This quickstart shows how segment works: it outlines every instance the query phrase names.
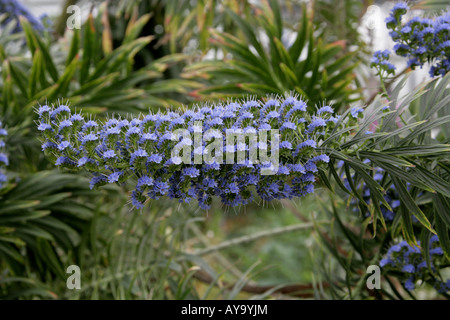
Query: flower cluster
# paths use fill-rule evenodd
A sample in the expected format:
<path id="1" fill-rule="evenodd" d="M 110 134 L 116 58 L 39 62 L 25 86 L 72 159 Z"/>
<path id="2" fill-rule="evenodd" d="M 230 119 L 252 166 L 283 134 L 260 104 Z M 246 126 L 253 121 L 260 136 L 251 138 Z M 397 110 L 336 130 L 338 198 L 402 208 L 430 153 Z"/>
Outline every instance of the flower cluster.
<path id="1" fill-rule="evenodd" d="M 403 241 L 398 244 L 392 245 L 388 250 L 385 258 L 380 261 L 380 266 L 385 269 L 401 273 L 405 280 L 404 284 L 406 289 L 413 290 L 417 281 L 419 280 L 426 281 L 433 281 L 435 287 L 440 293 L 444 293 L 450 291 L 450 280 L 443 281 L 434 277 L 433 274 L 436 270 L 436 269 L 445 259 L 443 250 L 439 245 L 439 241 L 438 236 L 434 235 L 430 238 L 429 247 L 430 266 L 428 266 L 420 245 L 420 241 L 418 241 L 419 248 L 411 246 L 405 241 Z"/>
<path id="2" fill-rule="evenodd" d="M 19 16 L 24 16 L 30 23 L 35 30 L 44 30 L 43 24 L 30 13 L 30 11 L 17 0 L 0 0 L 0 13 L 7 13 L 8 15 L 6 19 L 1 23 L 5 25 L 14 20 L 16 22 L 16 26 L 12 31 L 12 33 L 16 33 L 21 31 L 22 29 L 20 25 L 18 20 Z"/>
<path id="3" fill-rule="evenodd" d="M 220 197 L 223 204 L 231 206 L 244 205 L 254 200 L 256 194 L 264 201 L 287 198 L 301 197 L 314 191 L 314 184 L 321 165 L 329 162 L 329 157 L 317 151 L 321 141 L 327 138 L 339 119 L 330 106 L 324 106 L 318 109 L 316 115 L 309 115 L 305 101 L 289 96 L 283 99 L 252 100 L 200 107 L 182 112 L 168 112 L 144 115 L 131 119 L 117 117 L 104 121 L 88 120 L 78 113 L 72 113 L 70 108 L 64 105 L 52 107 L 45 105 L 38 109 L 39 118 L 38 129 L 45 139 L 42 148 L 46 153 L 55 157 L 57 166 L 78 170 L 84 169 L 92 173 L 91 188 L 111 183 L 129 183 L 133 185 L 131 200 L 135 208 L 142 208 L 147 199 L 158 199 L 163 196 L 177 199 L 181 202 L 189 202 L 193 197 L 197 199 L 201 208 L 209 210 L 213 196 Z M 251 140 L 248 145 L 245 140 L 230 145 L 227 140 L 229 132 L 267 139 Z M 212 161 L 202 161 L 207 154 L 211 154 L 213 144 L 223 147 L 223 154 L 216 150 Z M 188 162 L 182 160 L 172 152 L 180 145 L 188 155 Z M 250 155 L 256 148 L 260 159 L 254 160 Z M 184 130 L 184 136 L 175 135 L 176 130 Z M 220 157 L 226 154 L 227 161 L 224 165 Z M 236 160 L 240 154 L 245 156 L 243 161 Z M 355 117 L 361 114 L 355 110 Z M 273 135 L 273 130 L 280 134 Z M 200 138 L 195 135 L 201 133 Z"/>
<path id="4" fill-rule="evenodd" d="M 384 72 L 387 74 L 395 74 L 395 70 L 396 68 L 393 64 L 389 62 L 390 52 L 389 50 L 386 50 L 382 51 L 376 51 L 371 59 L 371 63 L 370 66 L 376 68 L 380 74 Z"/>
<path id="5" fill-rule="evenodd" d="M 393 210 L 400 206 L 399 196 L 393 184 L 385 188 L 384 198 Z M 371 191 L 367 184 L 362 181 L 356 186 L 357 190 L 361 190 L 361 195 L 363 200 L 368 204 L 371 202 Z M 380 207 L 383 217 L 387 221 L 392 221 L 395 216 L 395 212 L 388 209 L 380 203 Z M 374 169 L 373 179 L 379 183 L 382 182 L 385 171 L 382 168 L 376 167 Z M 353 208 L 353 211 L 358 211 L 358 207 L 357 204 L 359 200 L 357 198 L 353 198 L 349 201 Z M 350 192 L 351 190 L 350 184 L 345 174 L 342 176 L 344 185 Z M 368 208 L 364 215 L 367 217 L 370 215 Z M 343 160 L 338 163 L 338 168 L 343 164 Z M 413 215 L 413 219 L 416 223 L 417 220 Z M 369 163 L 371 161 L 364 161 L 365 163 Z M 354 179 L 353 175 L 351 179 Z"/>
<path id="6" fill-rule="evenodd" d="M 401 23 L 401 18 L 410 9 L 406 3 L 397 3 L 393 8 L 389 16 L 385 21 L 387 28 L 391 30 L 389 34 L 396 43 L 393 50 L 399 55 L 408 58 L 408 65 L 413 69 L 418 66 L 422 67 L 427 62 L 432 62 L 433 64 L 430 69 L 429 73 L 431 77 L 445 75 L 450 69 L 450 10 L 432 20 L 427 18 L 414 17 L 404 24 Z"/>
<path id="7" fill-rule="evenodd" d="M 9 161 L 8 157 L 4 151 L 6 146 L 5 144 L 4 137 L 7 136 L 7 130 L 3 128 L 2 123 L 0 120 L 0 190 L 3 186 L 3 185 L 7 180 L 7 178 L 5 172 L 5 167 L 9 165 Z"/>
<path id="8" fill-rule="evenodd" d="M 388 203 L 392 210 L 390 210 L 383 205 L 382 202 L 379 203 L 381 212 L 385 221 L 393 221 L 395 217 L 396 213 L 396 209 L 400 206 L 400 197 L 393 183 L 385 187 L 385 192 L 383 197 L 387 204 Z M 372 201 L 371 194 L 371 190 L 365 182 L 361 181 L 355 186 L 357 190 L 361 190 L 361 196 L 364 201 L 368 204 Z M 379 167 L 373 167 L 373 174 L 372 178 L 381 185 L 386 171 Z M 356 198 L 352 198 L 349 203 L 352 205 L 353 211 L 358 212 L 358 207 L 357 205 L 359 200 Z M 351 190 L 350 184 L 344 173 L 343 177 L 342 175 L 344 185 L 350 192 Z M 420 221 L 412 214 L 412 223 L 417 223 Z M 365 217 L 371 216 L 368 208 L 365 213 Z M 338 164 L 339 168 L 344 163 L 341 160 Z M 370 164 L 370 161 L 366 159 L 363 163 Z M 410 185 L 407 181 L 406 186 L 409 191 Z M 354 179 L 353 175 L 351 179 Z"/>

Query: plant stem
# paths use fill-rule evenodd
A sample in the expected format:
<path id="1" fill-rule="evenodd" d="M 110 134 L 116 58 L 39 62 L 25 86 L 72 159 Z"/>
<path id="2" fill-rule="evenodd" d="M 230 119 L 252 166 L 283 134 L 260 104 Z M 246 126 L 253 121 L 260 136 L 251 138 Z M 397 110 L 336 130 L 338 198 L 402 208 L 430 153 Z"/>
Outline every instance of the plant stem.
<path id="1" fill-rule="evenodd" d="M 313 223 L 301 223 L 303 224 L 298 224 L 282 227 L 275 228 L 259 232 L 253 234 L 235 238 L 227 241 L 225 241 L 219 244 L 195 251 L 193 254 L 199 256 L 205 255 L 213 252 L 217 251 L 236 245 L 254 241 L 261 238 L 282 234 L 290 232 L 308 229 L 315 227 Z M 327 223 L 324 221 L 320 221 L 317 223 Z"/>

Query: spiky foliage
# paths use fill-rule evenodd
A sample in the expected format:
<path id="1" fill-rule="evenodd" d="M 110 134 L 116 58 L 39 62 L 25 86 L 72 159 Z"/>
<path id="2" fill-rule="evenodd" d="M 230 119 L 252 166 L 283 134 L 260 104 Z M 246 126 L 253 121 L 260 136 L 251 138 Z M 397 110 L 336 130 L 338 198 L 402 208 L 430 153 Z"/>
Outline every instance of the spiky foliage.
<path id="1" fill-rule="evenodd" d="M 409 296 L 415 297 L 415 292 L 409 292 L 416 279 L 423 279 L 422 285 L 416 284 L 416 289 L 436 290 L 448 298 L 448 293 L 441 284 L 446 282 L 445 276 L 449 266 L 450 248 L 449 233 L 450 223 L 449 219 L 450 177 L 448 156 L 450 152 L 448 124 L 450 74 L 441 79 L 432 81 L 401 97 L 399 93 L 406 79 L 391 91 L 389 105 L 398 107 L 369 125 L 373 139 L 367 141 L 364 147 L 348 159 L 342 156 L 343 166 L 334 161 L 335 167 L 330 166 L 331 174 L 336 180 L 336 195 L 330 195 L 330 205 L 323 201 L 323 210 L 329 219 L 336 219 L 331 228 L 318 227 L 323 244 L 336 260 L 338 267 L 330 265 L 328 259 L 316 256 L 324 279 L 331 285 L 328 298 L 353 298 L 374 296 L 379 299 L 403 299 Z M 371 265 L 383 265 L 382 259 L 390 256 L 389 247 L 399 243 L 407 249 L 405 253 L 414 251 L 414 260 L 431 266 L 431 260 L 438 259 L 439 263 L 434 264 L 434 269 L 424 269 L 409 281 L 404 271 L 393 268 L 382 268 L 381 290 L 366 290 L 367 268 Z M 379 96 L 367 109 L 385 108 L 385 99 Z M 432 237 L 439 240 L 440 249 L 430 252 L 437 246 L 428 246 Z M 341 176 L 351 177 L 347 182 L 339 183 Z M 338 277 L 342 269 L 347 274 L 345 279 Z M 398 290 L 397 278 L 405 290 Z M 381 227 L 375 228 L 375 222 L 382 220 Z M 367 163 L 372 168 L 362 169 Z M 383 203 L 387 203 L 389 207 L 382 208 Z M 401 118 L 411 120 L 403 122 Z M 363 161 L 355 166 L 359 159 Z M 333 271 L 327 270 L 328 265 Z"/>
<path id="2" fill-rule="evenodd" d="M 185 71 L 185 76 L 199 76 L 207 78 L 212 85 L 208 85 L 205 89 L 195 91 L 192 95 L 203 99 L 217 98 L 225 96 L 244 96 L 250 93 L 263 96 L 269 93 L 282 94 L 289 91 L 297 92 L 310 102 L 311 107 L 324 101 L 331 103 L 338 110 L 349 102 L 358 97 L 357 92 L 352 86 L 353 80 L 352 71 L 356 65 L 352 60 L 354 53 L 343 54 L 341 45 L 337 43 L 324 44 L 322 40 L 314 38 L 314 27 L 308 17 L 306 7 L 303 7 L 303 13 L 297 29 L 291 30 L 285 28 L 282 17 L 280 7 L 277 1 L 270 1 L 270 5 L 264 4 L 260 7 L 253 7 L 247 16 L 239 15 L 229 9 L 225 9 L 240 31 L 237 35 L 212 30 L 212 41 L 217 46 L 224 58 L 212 60 L 205 60 L 199 63 L 188 66 Z M 294 32 L 296 38 L 292 41 L 286 42 L 285 37 L 289 32 Z"/>

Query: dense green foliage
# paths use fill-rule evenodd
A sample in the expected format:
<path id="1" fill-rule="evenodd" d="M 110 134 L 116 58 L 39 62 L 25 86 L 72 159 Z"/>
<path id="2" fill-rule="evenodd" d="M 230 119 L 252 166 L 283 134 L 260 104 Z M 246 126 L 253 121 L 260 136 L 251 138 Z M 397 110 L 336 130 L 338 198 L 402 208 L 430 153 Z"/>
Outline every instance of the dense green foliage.
<path id="1" fill-rule="evenodd" d="M 377 81 L 375 69 L 369 72 L 363 68 L 370 65 L 369 48 L 357 30 L 370 1 L 312 1 L 306 5 L 298 1 L 248 1 L 184 0 L 132 1 L 96 1 L 94 14 L 89 14 L 79 30 L 64 30 L 66 16 L 54 17 L 56 30 L 35 30 L 25 17 L 20 18 L 20 28 L 0 12 L 0 120 L 9 135 L 1 137 L 10 163 L 2 167 L 8 180 L 0 186 L 0 299 L 245 299 L 249 298 L 384 299 L 449 298 L 447 291 L 435 285 L 449 280 L 450 229 L 450 74 L 431 79 L 411 90 L 404 90 L 409 74 L 400 73 L 394 78 L 381 77 L 379 93 L 365 96 Z M 319 143 L 315 152 L 329 156 L 330 161 L 317 171 L 316 192 L 303 198 L 264 203 L 256 200 L 247 205 L 231 208 L 214 201 L 206 214 L 195 204 L 180 204 L 174 200 L 161 199 L 153 201 L 141 211 L 134 211 L 128 200 L 132 190 L 122 184 L 90 190 L 89 181 L 82 173 L 56 169 L 42 151 L 38 137 L 36 109 L 45 104 L 68 104 L 88 118 L 95 117 L 102 122 L 114 115 L 136 117 L 162 109 L 184 112 L 195 107 L 240 98 L 255 98 L 288 94 L 299 96 L 307 102 L 309 118 L 325 105 L 331 105 L 342 116 Z M 389 258 L 396 245 L 411 248 L 429 243 L 438 236 L 440 250 L 423 245 L 415 257 L 426 264 L 426 272 L 411 274 L 395 267 L 382 267 L 381 290 L 369 290 L 366 286 L 367 268 Z M 82 290 L 67 290 L 68 265 L 80 265 Z M 416 5 L 427 14 L 445 9 L 440 2 L 427 0 Z"/>

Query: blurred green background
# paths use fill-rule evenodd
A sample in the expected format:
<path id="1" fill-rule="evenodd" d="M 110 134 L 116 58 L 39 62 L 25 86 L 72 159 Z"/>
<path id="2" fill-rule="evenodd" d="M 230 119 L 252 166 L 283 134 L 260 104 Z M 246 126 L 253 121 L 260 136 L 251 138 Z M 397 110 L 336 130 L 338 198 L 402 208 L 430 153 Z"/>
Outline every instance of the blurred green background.
<path id="1" fill-rule="evenodd" d="M 299 200 L 259 205 L 255 203 L 239 209 L 224 208 L 217 202 L 207 214 L 194 205 L 184 205 L 165 199 L 155 201 L 142 212 L 132 211 L 127 201 L 127 190 L 117 187 L 107 187 L 92 193 L 86 177 L 56 170 L 43 155 L 37 136 L 34 107 L 59 100 L 102 118 L 112 114 L 140 114 L 149 110 L 186 108 L 204 102 L 221 101 L 232 98 L 292 92 L 306 98 L 311 112 L 316 104 L 329 103 L 342 112 L 355 103 L 373 100 L 378 89 L 376 80 L 368 67 L 372 50 L 370 37 L 362 36 L 361 27 L 369 32 L 365 16 L 373 1 L 346 0 L 276 1 L 201 0 L 97 1 L 66 0 L 61 3 L 60 14 L 40 20 L 42 29 L 33 24 L 27 15 L 11 20 L 12 11 L 4 11 L 0 17 L 0 49 L 1 77 L 0 116 L 9 133 L 6 142 L 10 159 L 8 170 L 10 184 L 0 191 L 0 299 L 235 299 L 267 298 L 286 299 L 306 298 L 311 299 L 348 298 L 348 288 L 357 286 L 365 264 L 353 265 L 347 229 L 360 234 L 362 218 L 349 207 L 349 203 L 322 187 L 314 194 Z M 79 5 L 82 15 L 81 29 L 68 30 L 65 23 L 70 15 L 65 13 L 69 5 Z M 68 290 L 66 267 L 77 264 L 81 270 L 81 290 Z M 373 298 L 373 293 L 357 288 L 353 298 Z M 443 4 L 436 1 L 423 1 L 417 5 L 442 8 Z M 367 249 L 378 240 L 367 237 Z M 397 282 L 391 285 L 407 296 Z M 426 296 L 433 297 L 434 293 L 424 290 Z M 21 30 L 11 33 L 18 23 Z"/>

